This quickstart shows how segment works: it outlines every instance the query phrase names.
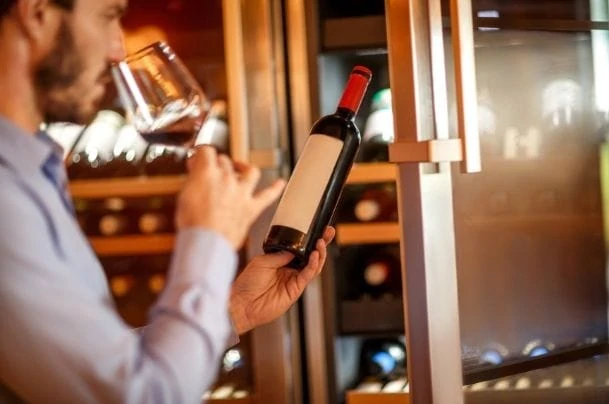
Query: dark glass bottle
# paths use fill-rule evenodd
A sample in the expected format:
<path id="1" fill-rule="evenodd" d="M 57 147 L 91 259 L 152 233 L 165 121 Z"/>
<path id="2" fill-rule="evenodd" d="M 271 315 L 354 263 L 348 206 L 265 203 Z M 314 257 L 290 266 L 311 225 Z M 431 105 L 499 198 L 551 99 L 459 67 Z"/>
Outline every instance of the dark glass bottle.
<path id="1" fill-rule="evenodd" d="M 134 219 L 135 215 L 131 206 L 123 198 L 111 197 L 113 198 L 108 198 L 103 201 L 103 210 L 99 217 L 98 228 L 98 234 L 107 237 L 114 237 L 129 234 L 137 234 L 137 227 Z"/>
<path id="2" fill-rule="evenodd" d="M 186 164 L 187 152 L 185 148 L 174 146 L 167 146 L 158 144 L 154 144 L 149 147 L 147 154 L 146 155 L 143 169 L 146 176 L 157 176 L 178 175 L 186 173 Z"/>
<path id="3" fill-rule="evenodd" d="M 389 383 L 395 381 L 401 381 L 401 388 L 396 389 L 393 385 L 392 390 L 400 392 L 406 383 L 406 367 L 407 359 L 405 346 L 398 338 L 375 338 L 364 341 L 360 352 L 359 381 L 357 389 L 359 390 L 378 391 L 385 390 L 385 386 Z"/>
<path id="4" fill-rule="evenodd" d="M 337 211 L 337 222 L 356 223 L 393 222 L 398 220 L 396 187 L 394 182 L 389 183 L 363 184 L 350 185 L 346 186 Z"/>
<path id="5" fill-rule="evenodd" d="M 124 177 L 137 176 L 142 174 L 141 164 L 148 146 L 147 142 L 143 139 L 132 125 L 124 125 L 120 130 L 117 141 L 113 149 L 113 159 L 107 163 L 107 171 L 110 177 Z"/>
<path id="6" fill-rule="evenodd" d="M 195 140 L 195 146 L 202 145 L 209 145 L 214 147 L 219 153 L 228 154 L 230 149 L 229 134 L 229 128 L 227 120 L 227 108 L 226 101 L 222 100 L 213 101 L 207 118 L 203 124 Z"/>
<path id="7" fill-rule="evenodd" d="M 48 124 L 44 129 L 49 136 L 62 147 L 64 160 L 70 155 L 74 147 L 78 144 L 82 134 L 84 133 L 85 126 L 77 124 L 62 122 Z"/>
<path id="8" fill-rule="evenodd" d="M 401 295 L 401 266 L 398 246 L 390 245 L 382 248 L 370 255 L 361 259 L 362 264 L 359 277 L 361 297 L 370 297 L 374 299 L 382 298 L 387 299 L 398 299 Z"/>
<path id="9" fill-rule="evenodd" d="M 99 112 L 95 119 L 84 131 L 80 139 L 67 163 L 67 174 L 70 179 L 91 178 L 102 178 L 107 176 L 106 165 L 113 157 L 112 153 L 115 144 L 118 137 L 120 128 L 124 125 L 124 118 L 116 112 L 111 110 L 104 110 Z"/>
<path id="10" fill-rule="evenodd" d="M 389 158 L 389 144 L 394 141 L 394 137 L 393 116 L 391 106 L 391 93 L 388 87 L 377 92 L 374 96 L 372 101 L 371 112 L 367 119 L 365 124 L 361 148 L 356 159 L 360 162 L 386 162 Z"/>
<path id="11" fill-rule="evenodd" d="M 359 148 L 361 137 L 354 120 L 372 76 L 371 70 L 357 65 L 352 71 L 335 113 L 322 117 L 312 127 L 310 134 L 280 201 L 262 248 L 267 253 L 282 251 L 290 251 L 295 257 L 289 266 L 300 270 L 307 264 L 310 254 L 315 248 L 316 241 L 321 237 L 326 227 L 330 222 L 346 180 Z"/>
<path id="12" fill-rule="evenodd" d="M 171 233 L 175 231 L 174 223 L 175 207 L 175 197 L 165 197 L 158 196 L 148 198 L 141 207 L 138 220 L 139 233 L 146 234 Z"/>

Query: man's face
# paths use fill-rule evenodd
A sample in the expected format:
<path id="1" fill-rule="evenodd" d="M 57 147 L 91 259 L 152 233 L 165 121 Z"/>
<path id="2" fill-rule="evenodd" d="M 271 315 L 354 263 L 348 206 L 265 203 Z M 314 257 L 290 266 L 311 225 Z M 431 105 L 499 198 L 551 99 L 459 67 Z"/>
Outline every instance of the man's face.
<path id="1" fill-rule="evenodd" d="M 62 20 L 55 39 L 55 46 L 41 61 L 35 69 L 35 84 L 41 109 L 46 122 L 64 121 L 84 124 L 90 122 L 97 112 L 107 84 L 111 79 L 109 68 L 111 64 L 123 58 L 122 42 L 120 20 L 126 6 L 126 0 L 76 0 L 73 11 L 62 11 Z"/>

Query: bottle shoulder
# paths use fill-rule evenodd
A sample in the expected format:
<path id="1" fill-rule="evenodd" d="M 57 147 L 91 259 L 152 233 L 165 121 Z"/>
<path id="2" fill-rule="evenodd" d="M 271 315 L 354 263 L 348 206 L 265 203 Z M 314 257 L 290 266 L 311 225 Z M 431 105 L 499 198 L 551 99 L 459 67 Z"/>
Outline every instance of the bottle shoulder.
<path id="1" fill-rule="evenodd" d="M 359 139 L 361 138 L 360 131 L 353 121 L 335 113 L 336 114 L 325 115 L 316 122 L 311 129 L 311 134 L 322 134 L 343 139 L 349 136 L 353 136 Z"/>

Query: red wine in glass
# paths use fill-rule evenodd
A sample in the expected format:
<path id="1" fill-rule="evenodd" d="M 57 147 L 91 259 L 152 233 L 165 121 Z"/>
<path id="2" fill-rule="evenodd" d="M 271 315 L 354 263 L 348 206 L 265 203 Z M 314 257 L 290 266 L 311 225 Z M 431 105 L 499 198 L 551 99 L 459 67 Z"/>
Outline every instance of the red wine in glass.
<path id="1" fill-rule="evenodd" d="M 170 46 L 164 42 L 156 42 L 130 55 L 124 60 L 112 67 L 113 77 L 122 103 L 127 113 L 127 118 L 147 142 L 172 146 L 191 146 L 207 115 L 210 104 L 203 90 Z"/>

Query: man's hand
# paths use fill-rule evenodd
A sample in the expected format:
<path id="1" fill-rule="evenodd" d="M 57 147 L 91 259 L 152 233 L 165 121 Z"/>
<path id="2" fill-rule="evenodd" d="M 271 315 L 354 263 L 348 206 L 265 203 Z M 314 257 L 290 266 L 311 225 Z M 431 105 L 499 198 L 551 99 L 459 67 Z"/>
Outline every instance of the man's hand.
<path id="1" fill-rule="evenodd" d="M 184 186 L 179 196 L 176 214 L 176 225 L 178 229 L 196 226 L 215 231 L 224 236 L 236 250 L 240 248 L 252 224 L 264 209 L 280 196 L 285 184 L 284 180 L 279 180 L 269 187 L 254 193 L 260 178 L 260 172 L 258 168 L 243 163 L 233 162 L 225 155 L 218 155 L 214 148 L 207 146 L 202 146 L 195 149 L 193 156 L 189 158 L 187 163 L 189 174 Z"/>
<path id="2" fill-rule="evenodd" d="M 272 321 L 286 312 L 301 295 L 308 284 L 321 272 L 327 256 L 327 246 L 335 236 L 335 229 L 329 226 L 324 233 L 323 238 L 317 241 L 316 248 L 310 256 L 307 266 L 300 271 L 285 267 L 293 258 L 293 254 L 286 252 L 261 255 L 254 258 L 239 275 L 233 284 L 230 301 L 230 313 L 237 333 L 242 334 L 258 326 Z"/>

